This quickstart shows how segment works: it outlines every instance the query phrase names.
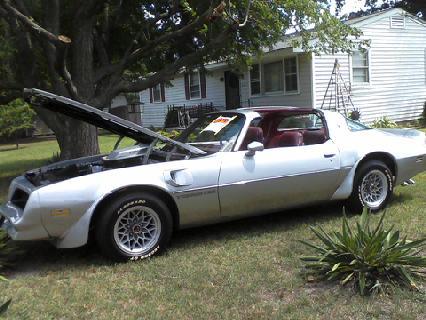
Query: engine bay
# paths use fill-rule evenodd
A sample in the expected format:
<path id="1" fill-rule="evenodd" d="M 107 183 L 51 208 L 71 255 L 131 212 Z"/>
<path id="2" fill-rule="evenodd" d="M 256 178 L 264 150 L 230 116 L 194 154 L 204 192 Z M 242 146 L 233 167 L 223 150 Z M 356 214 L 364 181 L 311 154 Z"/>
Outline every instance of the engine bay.
<path id="1" fill-rule="evenodd" d="M 175 148 L 154 148 L 154 144 L 148 145 L 138 144 L 133 146 L 121 149 L 115 150 L 108 154 L 104 154 L 62 161 L 58 162 L 35 169 L 30 170 L 25 173 L 25 177 L 35 186 L 42 186 L 66 180 L 75 177 L 88 175 L 108 170 L 155 163 L 166 161 L 188 159 L 190 155 L 177 152 Z"/>

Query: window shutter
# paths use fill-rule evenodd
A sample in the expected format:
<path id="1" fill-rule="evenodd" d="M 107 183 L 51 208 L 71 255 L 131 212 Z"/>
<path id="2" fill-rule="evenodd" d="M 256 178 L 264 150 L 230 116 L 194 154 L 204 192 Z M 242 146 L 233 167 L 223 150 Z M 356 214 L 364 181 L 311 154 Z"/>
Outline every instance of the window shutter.
<path id="1" fill-rule="evenodd" d="M 185 90 L 185 94 L 186 100 L 190 100 L 190 96 L 189 79 L 189 74 L 187 73 L 184 74 Z"/>
<path id="2" fill-rule="evenodd" d="M 200 78 L 201 94 L 201 98 L 206 98 L 206 75 L 204 71 L 200 72 Z"/>
<path id="3" fill-rule="evenodd" d="M 152 88 L 149 89 L 150 95 L 150 103 L 153 103 L 153 92 Z"/>
<path id="4" fill-rule="evenodd" d="M 165 102 L 165 88 L 164 83 L 162 83 L 160 84 L 161 96 L 161 101 L 164 102 Z"/>

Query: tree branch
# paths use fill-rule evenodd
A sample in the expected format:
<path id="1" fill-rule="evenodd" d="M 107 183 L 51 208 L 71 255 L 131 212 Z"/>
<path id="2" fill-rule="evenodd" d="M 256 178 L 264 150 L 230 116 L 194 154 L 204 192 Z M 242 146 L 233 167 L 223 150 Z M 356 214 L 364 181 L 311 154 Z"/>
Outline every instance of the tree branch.
<path id="1" fill-rule="evenodd" d="M 61 35 L 57 36 L 43 28 L 38 24 L 34 22 L 31 18 L 21 13 L 21 12 L 11 5 L 9 0 L 4 0 L 0 7 L 7 11 L 9 14 L 17 18 L 21 23 L 25 27 L 30 31 L 36 36 L 44 39 L 55 45 L 59 45 L 61 46 L 70 44 L 72 40 L 65 36 Z"/>
<path id="2" fill-rule="evenodd" d="M 214 39 L 204 47 L 197 51 L 187 55 L 166 66 L 160 71 L 148 77 L 132 82 L 126 82 L 122 81 L 117 88 L 116 94 L 123 92 L 138 92 L 153 86 L 159 82 L 171 79 L 176 73 L 184 67 L 192 66 L 202 59 L 203 57 L 207 56 L 209 51 L 213 48 L 222 47 L 226 45 L 226 40 L 230 34 L 237 29 L 238 25 L 231 25 Z"/>
<path id="3" fill-rule="evenodd" d="M 111 64 L 97 70 L 95 74 L 95 82 L 99 82 L 108 75 L 121 73 L 129 65 L 133 63 L 142 57 L 148 54 L 160 44 L 179 38 L 192 32 L 198 28 L 202 27 L 204 23 L 208 22 L 214 13 L 217 12 L 217 8 L 224 6 L 222 1 L 217 5 L 218 1 L 212 1 L 210 7 L 201 15 L 196 18 L 190 23 L 175 31 L 167 33 L 153 40 L 149 41 L 143 46 L 134 50 L 133 52 L 125 54 L 119 63 L 115 64 Z"/>

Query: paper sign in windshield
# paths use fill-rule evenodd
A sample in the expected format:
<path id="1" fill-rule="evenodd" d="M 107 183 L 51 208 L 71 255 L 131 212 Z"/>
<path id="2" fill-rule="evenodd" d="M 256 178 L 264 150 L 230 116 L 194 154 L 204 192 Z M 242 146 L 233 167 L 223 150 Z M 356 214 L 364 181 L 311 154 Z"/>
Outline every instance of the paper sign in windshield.
<path id="1" fill-rule="evenodd" d="M 214 120 L 205 128 L 200 132 L 209 131 L 215 132 L 214 133 L 215 135 L 221 131 L 224 128 L 233 120 L 237 117 L 236 116 L 230 117 L 226 117 L 220 116 Z"/>

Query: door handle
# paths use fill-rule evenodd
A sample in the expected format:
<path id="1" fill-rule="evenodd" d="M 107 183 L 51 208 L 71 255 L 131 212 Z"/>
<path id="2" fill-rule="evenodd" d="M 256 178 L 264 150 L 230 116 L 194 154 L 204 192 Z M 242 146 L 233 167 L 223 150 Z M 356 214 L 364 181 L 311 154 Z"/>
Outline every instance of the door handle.
<path id="1" fill-rule="evenodd" d="M 331 158 L 335 156 L 337 154 L 333 153 L 330 153 L 332 154 L 324 154 L 324 158 Z"/>

